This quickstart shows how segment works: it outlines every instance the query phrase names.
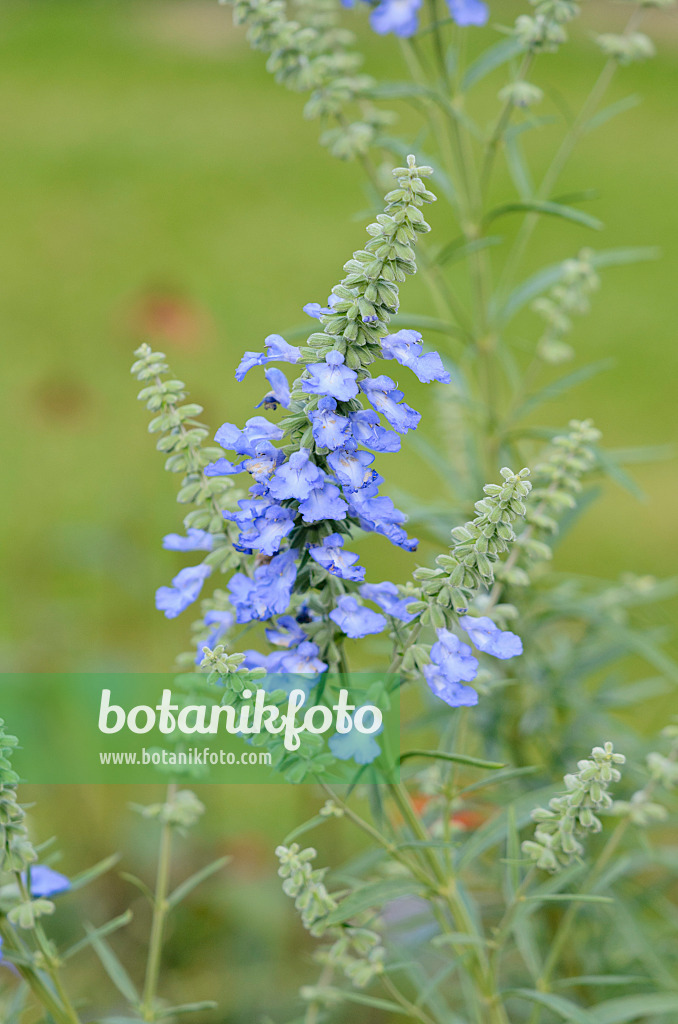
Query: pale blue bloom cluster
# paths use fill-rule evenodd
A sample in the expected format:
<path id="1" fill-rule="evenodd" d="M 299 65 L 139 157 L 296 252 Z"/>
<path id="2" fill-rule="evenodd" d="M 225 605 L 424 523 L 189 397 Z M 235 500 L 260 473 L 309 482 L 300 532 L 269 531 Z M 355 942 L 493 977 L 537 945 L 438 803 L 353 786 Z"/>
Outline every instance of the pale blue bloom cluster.
<path id="1" fill-rule="evenodd" d="M 431 647 L 431 663 L 424 667 L 424 675 L 433 693 L 452 707 L 477 705 L 478 695 L 476 690 L 463 684 L 475 680 L 480 662 L 472 655 L 472 649 L 450 630 L 441 627 L 437 632 L 437 642 Z M 480 651 L 502 660 L 510 659 L 522 653 L 522 642 L 517 635 L 509 631 L 503 631 L 488 617 L 474 617 L 467 615 L 460 619 L 460 626 L 468 635 L 475 647 Z"/>
<path id="2" fill-rule="evenodd" d="M 275 413 L 281 405 L 287 411 L 279 425 L 263 415 L 253 415 L 242 427 L 226 421 L 215 434 L 215 441 L 226 453 L 204 467 L 205 478 L 246 474 L 250 492 L 222 515 L 238 528 L 233 547 L 243 555 L 241 566 L 227 581 L 228 607 L 218 601 L 203 617 L 201 636 L 212 649 L 231 626 L 264 623 L 270 651 L 246 650 L 243 668 L 265 668 L 267 690 L 310 689 L 341 657 L 337 650 L 344 638 L 357 640 L 392 629 L 402 642 L 401 628 L 411 624 L 420 612 L 409 611 L 413 601 L 392 582 L 370 583 L 356 553 L 347 546 L 356 529 L 378 534 L 409 553 L 419 543 L 405 531 L 406 516 L 380 488 L 384 480 L 375 467 L 376 455 L 399 451 L 402 435 L 418 429 L 422 415 L 408 404 L 397 381 L 385 373 L 370 374 L 365 366 L 376 356 L 396 363 L 425 384 L 450 382 L 450 375 L 437 351 L 425 351 L 421 334 L 405 329 L 377 338 L 366 361 L 328 328 L 323 335 L 311 335 L 317 349 L 294 347 L 278 334 L 268 335 L 262 352 L 246 351 L 234 374 L 240 383 L 252 369 L 262 366 L 268 389 L 255 408 Z M 479 694 L 467 684 L 475 679 L 480 665 L 470 646 L 448 628 L 439 628 L 423 673 L 433 693 L 452 706 L 476 704 Z M 184 569 L 156 593 L 156 606 L 172 619 L 196 599 L 219 554 L 210 531 L 190 528 L 185 536 L 170 533 L 162 542 L 168 550 L 208 552 L 203 564 Z M 522 651 L 519 637 L 498 628 L 490 618 L 466 615 L 458 622 L 478 651 L 505 660 Z M 354 730 L 333 738 L 331 747 L 337 757 L 368 763 L 379 754 L 379 744 Z M 332 293 L 325 308 L 311 302 L 303 308 L 310 317 L 328 324 L 342 300 Z M 460 23 L 469 23 L 485 5 L 449 0 Z M 383 0 L 372 16 L 382 18 L 387 7 L 416 14 L 418 5 L 401 0 Z M 293 385 L 274 362 L 298 364 L 301 370 Z M 363 323 L 378 320 L 366 302 Z"/>
<path id="3" fill-rule="evenodd" d="M 403 38 L 407 38 L 415 34 L 418 28 L 419 11 L 422 5 L 422 0 L 382 0 L 374 7 L 370 15 L 370 24 L 374 31 L 381 35 L 392 33 Z M 489 8 L 483 0 L 446 0 L 450 15 L 459 26 L 481 26 L 487 23 L 489 16 Z M 354 0 L 342 0 L 344 7 L 354 7 Z"/>

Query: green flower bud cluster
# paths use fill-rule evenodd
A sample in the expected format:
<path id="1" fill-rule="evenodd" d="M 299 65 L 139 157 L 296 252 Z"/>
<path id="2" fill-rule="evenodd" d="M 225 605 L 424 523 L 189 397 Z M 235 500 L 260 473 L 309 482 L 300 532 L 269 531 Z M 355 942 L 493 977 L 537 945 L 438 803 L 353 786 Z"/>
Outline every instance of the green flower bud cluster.
<path id="1" fill-rule="evenodd" d="M 571 358 L 574 350 L 561 339 L 572 330 L 572 314 L 583 315 L 589 311 L 589 297 L 599 286 L 599 278 L 592 264 L 593 252 L 589 249 L 582 249 L 576 258 L 563 261 L 559 283 L 551 289 L 548 295 L 536 299 L 532 304 L 531 309 L 546 321 L 546 328 L 537 345 L 537 354 L 543 360 L 551 364 L 558 364 Z"/>
<path id="2" fill-rule="evenodd" d="M 322 936 L 326 930 L 322 922 L 338 905 L 326 888 L 324 881 L 327 869 L 312 868 L 312 861 L 317 857 L 317 851 L 311 847 L 302 850 L 297 843 L 293 843 L 288 847 L 281 845 L 276 848 L 275 853 L 280 863 L 278 874 L 283 880 L 283 891 L 295 901 L 295 907 L 300 913 L 302 923 L 309 932 L 316 937 Z"/>
<path id="3" fill-rule="evenodd" d="M 568 434 L 555 436 L 543 461 L 535 467 L 533 496 L 526 510 L 526 528 L 518 537 L 511 557 L 496 570 L 497 580 L 516 586 L 527 586 L 530 582 L 530 569 L 538 562 L 552 559 L 552 549 L 546 539 L 558 532 L 558 518 L 566 511 L 576 507 L 576 499 L 582 489 L 582 477 L 595 466 L 597 459 L 593 446 L 602 436 L 590 420 L 582 421 L 572 420 Z M 521 555 L 525 564 L 521 566 Z"/>
<path id="4" fill-rule="evenodd" d="M 560 46 L 567 41 L 567 34 L 563 26 L 579 15 L 580 5 L 572 0 L 529 0 L 535 10 L 534 15 L 521 15 L 516 19 L 514 34 L 523 47 L 534 52 L 556 52 Z"/>
<path id="5" fill-rule="evenodd" d="M 295 906 L 300 912 L 302 924 L 315 937 L 330 937 L 333 944 L 321 948 L 315 956 L 324 965 L 342 971 L 349 981 L 357 987 L 363 987 L 384 970 L 385 952 L 378 934 L 368 929 L 345 924 L 341 926 L 327 926 L 324 922 L 328 915 L 341 906 L 327 891 L 324 881 L 327 869 L 312 868 L 312 862 L 318 854 L 314 848 L 300 849 L 298 844 L 294 843 L 289 846 L 279 846 L 275 851 L 280 863 L 278 874 L 284 879 L 283 891 L 295 900 Z M 311 1001 L 326 1001 L 322 987 L 306 990 L 305 997 Z"/>
<path id="6" fill-rule="evenodd" d="M 603 826 L 597 814 L 608 812 L 613 806 L 613 801 L 607 790 L 610 784 L 620 781 L 621 773 L 616 766 L 626 763 L 624 755 L 615 753 L 611 742 L 607 742 L 603 747 L 594 747 L 590 758 L 578 761 L 578 771 L 563 777 L 567 792 L 550 800 L 548 808 L 538 808 L 532 812 L 532 818 L 537 824 L 533 840 L 523 841 L 521 848 L 541 869 L 555 872 L 568 865 L 576 858 L 584 855 L 584 847 L 577 837 L 600 831 Z"/>
<path id="7" fill-rule="evenodd" d="M 647 767 L 651 778 L 646 786 L 632 795 L 629 801 L 615 801 L 614 813 L 628 816 L 633 823 L 640 827 L 646 827 L 665 821 L 669 816 L 666 808 L 652 799 L 656 788 L 660 786 L 667 790 L 671 790 L 678 786 L 678 725 L 671 725 L 662 730 L 662 735 L 673 741 L 668 756 L 655 751 L 647 754 Z"/>
<path id="8" fill-rule="evenodd" d="M 130 370 L 144 386 L 138 397 L 154 415 L 149 425 L 149 432 L 160 434 L 156 448 L 167 455 L 165 467 L 169 472 L 183 474 L 177 500 L 181 504 L 192 504 L 197 507 L 184 517 L 184 527 L 209 531 L 214 537 L 213 549 L 203 561 L 212 567 L 224 570 L 234 565 L 239 560 L 231 545 L 230 531 L 237 535 L 233 525 L 223 518 L 223 511 L 231 506 L 239 495 L 235 492 L 233 482 L 226 476 L 208 477 L 203 474 L 204 467 L 224 454 L 221 448 L 203 444 L 210 433 L 207 427 L 196 419 L 202 411 L 202 406 L 194 403 L 184 403 L 187 393 L 183 382 L 172 378 L 163 353 L 153 351 L 148 344 L 143 344 L 136 351 L 137 360 Z"/>
<path id="9" fill-rule="evenodd" d="M 182 829 L 190 828 L 196 824 L 205 812 L 205 807 L 192 791 L 185 789 L 175 793 L 165 802 L 145 806 L 131 805 L 134 809 L 140 813 L 142 817 L 149 819 L 157 819 L 163 824 Z"/>
<path id="10" fill-rule="evenodd" d="M 248 39 L 254 48 L 270 54 L 266 67 L 277 80 L 291 90 L 312 93 L 303 112 L 309 118 L 334 118 L 338 126 L 323 133 L 320 140 L 339 159 L 349 159 L 363 155 L 377 142 L 384 126 L 392 122 L 393 115 L 378 108 L 367 99 L 375 83 L 372 77 L 359 73 L 362 57 L 351 49 L 354 42 L 354 34 L 336 26 L 336 6 L 328 0 L 302 5 L 302 11 L 306 16 L 304 23 L 288 18 L 284 0 L 227 0 L 234 5 L 234 23 L 248 25 Z M 347 118 L 344 108 L 353 103 L 359 103 L 359 114 L 353 121 Z"/>
<path id="11" fill-rule="evenodd" d="M 420 568 L 414 571 L 415 578 L 421 581 L 421 600 L 409 606 L 412 611 L 422 611 L 422 624 L 430 622 L 437 628 L 443 628 L 452 609 L 458 613 L 465 613 L 473 597 L 493 583 L 498 559 L 516 539 L 513 524 L 527 513 L 525 501 L 531 489 L 530 470 L 526 468 L 515 474 L 508 467 L 500 470 L 503 484 L 487 484 L 484 488 L 485 497 L 474 504 L 477 514 L 474 520 L 452 530 L 452 543 L 449 553 L 436 557 L 436 569 Z"/>
<path id="12" fill-rule="evenodd" d="M 626 65 L 653 57 L 656 52 L 653 42 L 648 36 L 642 33 L 633 32 L 626 34 L 601 34 L 596 37 L 596 42 L 604 54 L 622 65 Z"/>
<path id="13" fill-rule="evenodd" d="M 17 784 L 20 778 L 12 768 L 11 761 L 12 752 L 18 746 L 18 739 L 5 731 L 4 721 L 0 718 L 0 873 L 17 873 L 25 871 L 29 865 L 37 860 L 37 854 L 29 838 L 25 823 L 25 813 L 17 800 Z"/>
<path id="14" fill-rule="evenodd" d="M 381 356 L 380 338 L 387 334 L 390 319 L 398 310 L 399 284 L 417 270 L 414 245 L 418 234 L 431 231 L 420 209 L 436 200 L 436 196 L 427 189 L 422 179 L 434 173 L 431 167 L 418 167 L 414 155 L 407 157 L 407 166 L 393 169 L 398 186 L 385 196 L 385 209 L 367 229 L 370 239 L 344 266 L 347 275 L 332 290 L 335 300 L 331 311 L 321 316 L 323 331 L 311 333 L 301 353 L 305 363 L 317 363 L 333 350 L 342 354 L 348 367 L 358 372 L 358 379 L 368 376 L 364 368 Z M 305 394 L 298 379 L 292 390 L 292 399 L 303 403 L 304 411 L 294 412 L 279 423 L 289 434 L 289 446 L 291 451 L 300 446 L 315 448 L 307 413 L 317 407 L 319 397 Z M 350 410 L 363 408 L 355 398 L 346 406 Z"/>
<path id="15" fill-rule="evenodd" d="M 523 81 L 516 81 L 504 87 L 499 93 L 499 99 L 506 103 L 509 103 L 515 107 L 526 108 L 536 105 L 543 99 L 543 91 L 536 85 Z"/>

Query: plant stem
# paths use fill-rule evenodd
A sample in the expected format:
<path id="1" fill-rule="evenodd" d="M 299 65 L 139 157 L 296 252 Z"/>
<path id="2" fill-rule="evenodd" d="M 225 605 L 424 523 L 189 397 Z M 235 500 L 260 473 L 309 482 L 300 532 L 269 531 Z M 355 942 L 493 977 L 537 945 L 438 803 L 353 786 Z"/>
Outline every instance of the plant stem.
<path id="1" fill-rule="evenodd" d="M 145 1021 L 155 1020 L 155 1006 L 162 953 L 166 917 L 169 908 L 167 900 L 169 889 L 173 824 L 165 819 L 161 829 L 152 922 L 141 1010 Z M 171 782 L 167 788 L 165 804 L 170 806 L 176 793 L 177 785 Z"/>
<path id="2" fill-rule="evenodd" d="M 547 199 L 570 156 L 583 135 L 588 121 L 598 107 L 614 76 L 619 63 L 613 58 L 609 58 L 606 62 L 570 129 L 564 138 L 534 198 L 541 200 Z M 499 290 L 503 296 L 510 277 L 520 264 L 539 217 L 537 213 L 530 213 L 524 219 L 506 263 L 506 269 Z M 638 7 L 631 16 L 623 33 L 626 37 L 637 28 L 644 14 L 642 7 Z"/>
<path id="3" fill-rule="evenodd" d="M 80 1019 L 67 997 L 65 1002 L 49 989 L 34 966 L 23 963 L 16 963 L 16 968 L 23 980 L 28 984 L 36 998 L 44 1008 L 54 1019 L 59 1024 L 80 1024 Z M 30 958 L 30 951 L 18 941 L 15 930 L 9 927 L 4 921 L 0 921 L 0 933 L 7 951 L 15 950 L 20 953 L 26 958 Z M 53 972 L 49 971 L 50 979 L 54 982 Z"/>

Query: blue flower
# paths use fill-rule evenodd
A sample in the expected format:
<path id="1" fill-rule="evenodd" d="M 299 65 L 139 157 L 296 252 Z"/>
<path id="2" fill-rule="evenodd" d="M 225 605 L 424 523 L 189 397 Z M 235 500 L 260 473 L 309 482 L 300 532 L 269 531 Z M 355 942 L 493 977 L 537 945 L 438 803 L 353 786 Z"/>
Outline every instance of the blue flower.
<path id="1" fill-rule="evenodd" d="M 306 634 L 297 620 L 291 614 L 279 617 L 276 628 L 267 628 L 265 632 L 266 637 L 270 644 L 288 649 L 297 646 L 302 643 L 307 639 Z"/>
<path id="2" fill-rule="evenodd" d="M 309 364 L 306 369 L 310 376 L 308 379 L 302 379 L 302 388 L 307 393 L 331 396 L 340 401 L 347 401 L 358 395 L 357 376 L 355 372 L 344 365 L 344 356 L 335 350 L 331 350 L 327 355 L 324 363 Z"/>
<path id="3" fill-rule="evenodd" d="M 246 351 L 243 356 L 235 374 L 236 381 L 242 382 L 249 370 L 258 365 L 264 365 L 271 361 L 283 361 L 295 363 L 300 359 L 300 349 L 289 345 L 280 335 L 274 334 L 265 338 L 266 353 Z"/>
<path id="4" fill-rule="evenodd" d="M 365 484 L 373 479 L 374 473 L 368 468 L 373 462 L 375 457 L 371 453 L 356 449 L 355 443 L 353 442 L 344 448 L 333 452 L 328 456 L 327 461 L 340 483 L 351 490 L 358 490 Z"/>
<path id="5" fill-rule="evenodd" d="M 336 758 L 343 760 L 353 760 L 360 765 L 370 764 L 381 754 L 381 748 L 374 737 L 383 731 L 383 724 L 378 730 L 369 734 L 360 732 L 352 722 L 351 729 L 345 733 L 335 733 L 328 741 L 329 748 Z"/>
<path id="6" fill-rule="evenodd" d="M 336 412 L 336 399 L 329 397 L 324 397 L 319 400 L 317 411 L 309 411 L 309 420 L 311 421 L 314 440 L 319 447 L 333 450 L 339 448 L 345 444 L 350 435 L 350 423 L 348 419 Z"/>
<path id="7" fill-rule="evenodd" d="M 176 617 L 197 599 L 205 579 L 211 572 L 211 567 L 203 564 L 192 567 L 183 568 L 173 579 L 171 587 L 163 586 L 157 589 L 155 599 L 156 608 L 164 612 L 167 619 Z"/>
<path id="8" fill-rule="evenodd" d="M 360 557 L 356 554 L 343 549 L 344 540 L 341 534 L 335 533 L 324 538 L 320 545 L 309 547 L 309 553 L 315 561 L 333 575 L 343 579 L 355 582 L 362 582 L 365 577 L 365 569 L 355 564 Z"/>
<path id="9" fill-rule="evenodd" d="M 257 453 L 257 446 L 260 442 L 280 440 L 284 434 L 284 430 L 268 421 L 265 417 L 255 416 L 246 421 L 245 429 L 241 429 L 230 423 L 224 423 L 215 434 L 215 441 L 223 448 L 234 451 L 238 454 L 254 457 Z"/>
<path id="10" fill-rule="evenodd" d="M 32 896 L 36 898 L 46 898 L 57 895 L 70 889 L 72 884 L 66 876 L 44 865 L 35 865 L 30 870 L 30 891 Z M 23 872 L 22 877 L 23 882 L 27 885 L 27 873 Z"/>
<path id="11" fill-rule="evenodd" d="M 166 535 L 163 539 L 162 545 L 166 550 L 185 551 L 191 551 L 200 550 L 211 551 L 213 546 L 213 536 L 207 531 L 195 528 L 188 528 L 186 538 L 176 533 Z"/>
<path id="12" fill-rule="evenodd" d="M 503 660 L 509 659 L 521 654 L 523 650 L 522 642 L 519 636 L 509 631 L 501 631 L 497 625 L 488 617 L 474 617 L 466 615 L 460 619 L 460 625 L 468 634 L 475 647 L 481 651 Z"/>
<path id="13" fill-rule="evenodd" d="M 307 499 L 315 487 L 321 486 L 325 478 L 323 473 L 315 463 L 310 460 L 310 453 L 308 449 L 302 448 L 292 453 L 288 461 L 277 468 L 271 480 L 269 487 L 271 494 L 278 499 L 286 499 L 293 498 L 299 500 Z"/>
<path id="14" fill-rule="evenodd" d="M 466 686 L 461 683 L 450 681 L 441 670 L 434 665 L 425 665 L 423 670 L 427 683 L 434 694 L 452 707 L 469 706 L 475 706 L 478 702 L 478 694 L 472 687 Z"/>
<path id="15" fill-rule="evenodd" d="M 297 647 L 285 653 L 280 661 L 280 670 L 295 675 L 315 675 L 326 672 L 328 665 L 318 658 L 319 648 L 315 643 L 306 640 Z"/>
<path id="16" fill-rule="evenodd" d="M 421 418 L 420 414 L 406 404 L 403 400 L 403 393 L 397 389 L 395 384 L 388 376 L 382 375 L 375 378 L 367 378 L 360 383 L 360 387 L 373 407 L 382 414 L 392 427 L 401 434 L 416 429 Z"/>
<path id="17" fill-rule="evenodd" d="M 436 632 L 438 639 L 431 649 L 431 661 L 443 674 L 449 682 L 469 682 L 476 678 L 479 665 L 477 659 L 472 655 L 471 648 L 462 642 L 457 635 L 444 628 L 438 628 Z"/>
<path id="18" fill-rule="evenodd" d="M 398 452 L 402 446 L 398 434 L 382 427 L 377 413 L 370 409 L 348 413 L 353 435 L 356 442 L 374 451 L 389 453 Z"/>
<path id="19" fill-rule="evenodd" d="M 204 619 L 204 625 L 213 627 L 205 640 L 198 642 L 198 651 L 195 661 L 198 666 L 202 663 L 203 656 L 202 650 L 205 645 L 212 649 L 216 646 L 221 638 L 233 624 L 234 620 L 233 614 L 230 611 L 213 609 L 205 614 Z"/>
<path id="20" fill-rule="evenodd" d="M 270 556 L 276 554 L 279 550 L 282 540 L 292 531 L 296 514 L 294 510 L 274 503 L 267 505 L 263 502 L 253 502 L 255 509 L 255 516 L 245 529 L 240 530 L 240 543 L 246 548 L 260 551 L 264 555 Z M 260 505 L 261 515 L 256 515 L 256 505 Z"/>
<path id="21" fill-rule="evenodd" d="M 242 468 L 241 464 L 232 463 L 223 456 L 205 466 L 203 472 L 205 476 L 210 477 L 236 474 L 242 472 Z"/>
<path id="22" fill-rule="evenodd" d="M 296 549 L 290 549 L 274 556 L 269 563 L 256 567 L 252 579 L 240 573 L 234 574 L 227 586 L 231 596 L 231 602 L 236 611 L 236 622 L 245 623 L 254 619 L 263 620 L 282 614 L 288 609 L 296 577 Z"/>
<path id="23" fill-rule="evenodd" d="M 459 26 L 481 26 L 487 23 L 489 16 L 489 10 L 487 4 L 480 0 L 447 0 L 448 6 L 453 19 Z"/>
<path id="24" fill-rule="evenodd" d="M 279 404 L 286 408 L 290 406 L 290 388 L 285 374 L 280 370 L 274 367 L 265 370 L 265 376 L 271 386 L 271 391 L 255 406 L 258 408 L 262 407 L 269 409 L 276 410 Z"/>
<path id="25" fill-rule="evenodd" d="M 395 334 L 386 336 L 381 339 L 381 346 L 384 357 L 388 359 L 394 359 L 402 365 L 411 369 L 422 383 L 429 383 L 435 380 L 444 383 L 450 383 L 450 373 L 444 369 L 440 355 L 435 350 L 422 355 L 422 336 L 414 330 L 401 330 Z"/>
<path id="26" fill-rule="evenodd" d="M 242 468 L 248 471 L 257 483 L 267 483 L 272 473 L 284 460 L 284 453 L 276 448 L 269 442 L 264 441 L 257 444 L 256 449 L 257 454 L 251 458 L 243 460 Z"/>
<path id="27" fill-rule="evenodd" d="M 266 363 L 267 359 L 266 354 L 252 351 L 245 351 L 235 373 L 235 380 L 241 383 L 250 369 L 257 365 L 262 365 Z"/>
<path id="28" fill-rule="evenodd" d="M 443 628 L 436 629 L 438 639 L 431 649 L 431 664 L 424 666 L 423 671 L 428 684 L 433 693 L 452 707 L 463 706 L 472 706 L 478 703 L 478 693 L 471 687 L 462 685 L 463 682 L 471 682 L 476 676 L 479 662 L 472 656 L 470 647 L 459 640 L 455 633 Z"/>
<path id="29" fill-rule="evenodd" d="M 323 315 L 326 315 L 332 312 L 334 307 L 339 300 L 338 297 L 331 293 L 328 298 L 326 307 L 321 307 L 319 303 L 315 302 L 308 303 L 303 306 L 303 311 L 312 318 L 320 320 Z"/>
<path id="30" fill-rule="evenodd" d="M 373 10 L 370 16 L 370 23 L 373 30 L 379 34 L 386 34 L 392 32 L 400 37 L 406 38 L 411 36 L 416 32 L 418 25 L 418 12 L 423 0 L 384 0 Z"/>
<path id="31" fill-rule="evenodd" d="M 301 350 L 297 347 L 289 345 L 281 335 L 273 334 L 266 337 L 265 341 L 265 345 L 268 351 L 267 361 L 282 361 L 291 363 L 295 363 L 299 361 L 301 357 Z"/>
<path id="32" fill-rule="evenodd" d="M 407 612 L 407 605 L 413 601 L 413 597 L 401 598 L 396 584 L 386 581 L 378 584 L 364 584 L 360 589 L 361 596 L 375 603 L 388 615 L 407 623 L 412 621 L 417 617 Z"/>
<path id="33" fill-rule="evenodd" d="M 383 615 L 376 613 L 360 604 L 353 596 L 344 595 L 339 598 L 336 608 L 330 612 L 329 616 L 349 638 L 362 638 L 370 634 L 380 633 L 386 626 L 386 620 Z"/>
<path id="34" fill-rule="evenodd" d="M 231 612 L 224 610 L 218 610 L 214 609 L 207 612 L 204 617 L 204 624 L 207 626 L 214 626 L 207 639 L 206 644 L 211 647 L 215 646 L 219 639 L 233 624 L 234 618 Z"/>
<path id="35" fill-rule="evenodd" d="M 397 509 L 389 497 L 378 495 L 378 490 L 376 486 L 367 484 L 359 490 L 348 493 L 349 507 L 351 512 L 359 517 L 361 527 L 368 531 L 376 532 L 384 536 L 394 544 L 408 551 L 415 551 L 418 545 L 418 539 L 408 537 L 407 533 L 399 524 L 406 521 L 407 517 L 402 511 Z"/>
<path id="36" fill-rule="evenodd" d="M 431 649 L 431 664 L 424 666 L 424 675 L 430 688 L 435 695 L 453 707 L 464 706 L 475 706 L 478 702 L 478 693 L 471 687 L 462 685 L 463 682 L 471 682 L 476 676 L 479 662 L 472 656 L 470 647 L 459 640 L 457 636 L 449 630 L 441 628 L 436 630 L 438 639 Z"/>
<path id="37" fill-rule="evenodd" d="M 302 514 L 303 522 L 309 524 L 329 520 L 340 520 L 345 518 L 348 508 L 346 501 L 341 497 L 341 493 L 338 487 L 330 483 L 325 482 L 311 491 L 308 497 L 299 503 L 299 510 Z"/>

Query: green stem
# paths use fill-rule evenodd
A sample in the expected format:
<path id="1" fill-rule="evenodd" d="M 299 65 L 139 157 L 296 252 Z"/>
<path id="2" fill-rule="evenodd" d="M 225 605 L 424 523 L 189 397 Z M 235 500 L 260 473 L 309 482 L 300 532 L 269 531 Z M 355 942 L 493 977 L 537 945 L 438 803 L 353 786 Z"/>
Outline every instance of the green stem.
<path id="1" fill-rule="evenodd" d="M 169 909 L 168 902 L 172 840 L 174 825 L 167 820 L 163 822 L 161 831 L 153 908 L 153 914 L 141 1010 L 145 1021 L 155 1021 L 155 1006 L 160 969 L 166 917 Z M 176 784 L 168 784 L 165 805 L 170 806 L 176 793 Z"/>
<path id="2" fill-rule="evenodd" d="M 514 105 L 510 98 L 505 104 L 496 123 L 495 127 L 490 136 L 485 153 L 480 174 L 480 191 L 484 197 L 487 193 L 499 145 L 504 137 L 505 132 L 509 124 Z M 534 58 L 534 54 L 530 52 L 524 56 L 512 85 L 524 81 L 530 71 Z"/>
<path id="3" fill-rule="evenodd" d="M 478 931 L 458 890 L 454 879 L 447 874 L 431 849 L 427 847 L 422 847 L 422 852 L 439 884 L 439 893 L 447 905 L 458 930 L 463 930 L 468 934 L 478 936 Z M 484 1024 L 509 1024 L 508 1018 L 492 974 L 486 952 L 481 944 L 473 950 L 474 962 L 472 968 L 473 976 L 487 1008 L 487 1015 L 481 1018 Z M 428 834 L 414 811 L 407 791 L 402 783 L 389 785 L 391 793 L 407 824 L 417 838 L 424 842 L 429 840 Z"/>
<path id="4" fill-rule="evenodd" d="M 22 978 L 29 986 L 36 998 L 43 1007 L 54 1019 L 59 1024 L 81 1024 L 80 1020 L 68 999 L 64 1002 L 60 1000 L 58 994 L 53 993 L 45 983 L 34 966 L 23 963 L 16 963 L 16 969 Z M 15 951 L 27 959 L 31 955 L 28 949 L 19 942 L 14 929 L 8 926 L 4 921 L 0 921 L 0 931 L 6 952 Z M 48 971 L 51 980 L 54 981 L 52 972 Z"/>
<path id="5" fill-rule="evenodd" d="M 540 200 L 548 199 L 552 189 L 584 132 L 587 123 L 598 107 L 610 84 L 618 66 L 618 62 L 610 57 L 603 67 L 593 87 L 564 139 L 544 177 L 535 197 Z M 504 295 L 516 269 L 520 265 L 529 241 L 539 219 L 539 214 L 530 213 L 524 219 L 506 263 L 506 267 L 499 291 Z M 637 28 L 644 14 L 643 9 L 638 7 L 631 16 L 623 34 L 628 35 Z"/>

